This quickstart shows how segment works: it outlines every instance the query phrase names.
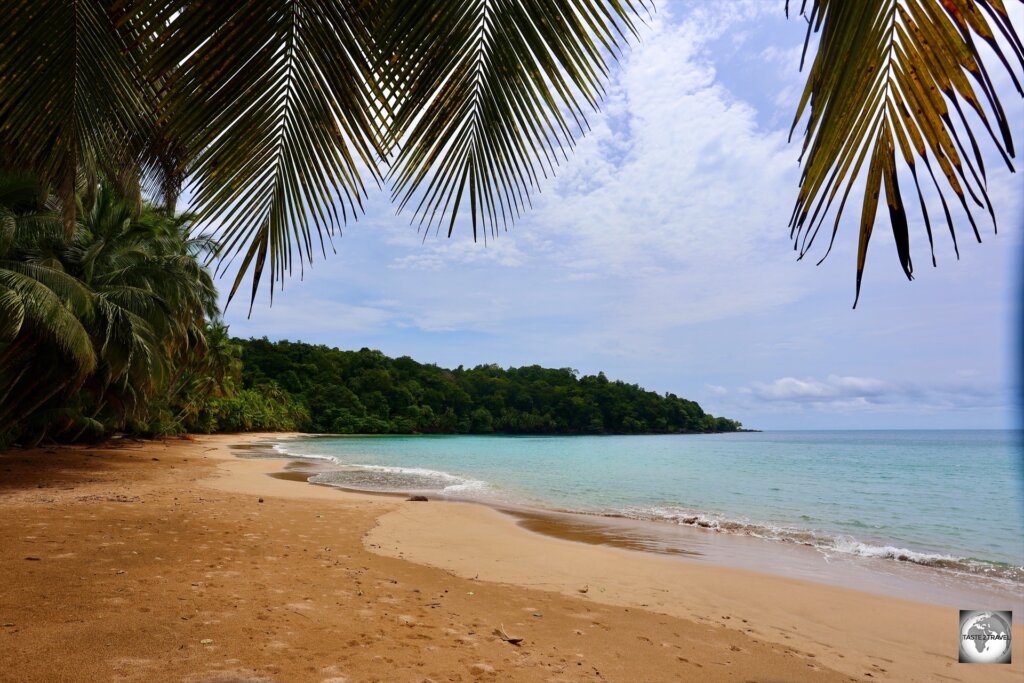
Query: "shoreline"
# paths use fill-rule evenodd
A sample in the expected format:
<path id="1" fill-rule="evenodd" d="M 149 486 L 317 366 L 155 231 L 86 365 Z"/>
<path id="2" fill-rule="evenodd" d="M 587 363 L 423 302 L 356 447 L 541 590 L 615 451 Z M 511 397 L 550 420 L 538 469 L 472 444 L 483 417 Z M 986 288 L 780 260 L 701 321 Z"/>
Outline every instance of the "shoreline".
<path id="1" fill-rule="evenodd" d="M 0 681 L 111 680 L 217 682 L 412 680 L 766 680 L 1019 680 L 1024 651 L 1016 644 L 1014 665 L 1001 667 L 956 665 L 956 612 L 951 609 L 743 570 L 555 538 L 524 529 L 510 516 L 477 504 L 436 501 L 415 503 L 271 477 L 288 459 L 237 458 L 229 445 L 283 435 L 229 435 L 117 448 L 66 448 L 0 453 L 0 569 L 7 580 L 0 597 Z M 494 633 L 499 629 L 525 640 L 515 647 Z"/>
<path id="2" fill-rule="evenodd" d="M 988 609 L 1016 608 L 1015 622 L 1024 621 L 1024 583 L 888 557 L 873 557 L 852 553 L 836 552 L 808 543 L 719 530 L 694 524 L 680 524 L 654 519 L 642 519 L 616 514 L 603 514 L 508 502 L 429 490 L 407 490 L 395 491 L 366 489 L 325 482 L 307 482 L 314 485 L 360 494 L 397 496 L 424 495 L 433 500 L 481 505 L 513 517 L 521 527 L 546 536 L 595 545 L 605 545 L 635 551 L 688 558 L 711 565 L 753 570 L 758 572 L 958 608 L 964 605 L 978 605 Z M 305 439 L 309 435 L 290 435 L 279 440 L 271 438 L 239 450 L 257 449 L 266 452 L 260 457 L 281 458 L 288 477 L 302 481 L 302 472 L 307 478 L 339 469 L 339 465 L 325 456 L 288 454 L 276 448 L 292 439 Z M 367 435 L 342 435 L 362 438 Z"/>
<path id="3" fill-rule="evenodd" d="M 957 610 L 933 600 L 908 598 L 900 592 L 906 586 L 899 578 L 885 591 L 820 581 L 821 555 L 809 549 L 683 527 L 679 531 L 734 547 L 747 541 L 757 547 L 745 566 L 716 564 L 684 553 L 657 553 L 628 537 L 618 539 L 593 530 L 594 523 L 623 522 L 628 526 L 657 524 L 638 520 L 621 520 L 572 512 L 493 505 L 481 500 L 431 498 L 427 506 L 413 502 L 383 514 L 364 538 L 364 544 L 373 552 L 447 570 L 466 578 L 559 592 L 564 595 L 729 627 L 730 615 L 717 616 L 723 611 L 758 615 L 742 623 L 764 625 L 748 631 L 772 643 L 791 644 L 794 633 L 834 631 L 834 640 L 821 639 L 811 653 L 817 661 L 854 676 L 854 669 L 895 680 L 972 680 L 970 673 L 961 679 L 949 674 L 950 661 L 924 675 L 920 660 L 904 669 L 896 657 L 880 657 L 876 649 L 884 638 L 870 633 L 880 614 L 885 614 L 887 629 L 900 622 L 899 631 L 923 630 L 915 645 L 927 652 L 927 640 L 955 631 Z M 791 551 L 817 560 L 803 577 L 764 564 L 764 557 Z M 290 456 L 259 458 L 271 468 L 298 470 L 303 462 L 312 466 L 309 471 L 321 471 L 326 465 L 315 457 Z M 405 502 L 408 492 L 368 491 L 306 481 L 312 486 L 354 496 L 385 497 Z M 589 528 L 575 534 L 564 518 L 582 520 Z M 1024 594 L 1012 599 L 1019 621 L 1024 608 Z M 1000 597 L 985 609 L 1006 609 L 1007 603 Z M 843 648 L 851 648 L 864 658 L 859 662 Z M 776 623 L 782 616 L 786 622 L 800 622 L 786 627 Z M 793 607 L 805 603 L 816 605 L 814 610 Z M 291 484 L 302 484 L 302 479 L 289 477 Z M 584 570 L 580 567 L 602 567 L 603 571 Z M 837 629 L 835 615 L 845 616 Z M 999 679 L 986 673 L 979 680 Z M 863 569 L 859 560 L 850 566 Z M 917 566 L 906 569 L 930 571 Z"/>

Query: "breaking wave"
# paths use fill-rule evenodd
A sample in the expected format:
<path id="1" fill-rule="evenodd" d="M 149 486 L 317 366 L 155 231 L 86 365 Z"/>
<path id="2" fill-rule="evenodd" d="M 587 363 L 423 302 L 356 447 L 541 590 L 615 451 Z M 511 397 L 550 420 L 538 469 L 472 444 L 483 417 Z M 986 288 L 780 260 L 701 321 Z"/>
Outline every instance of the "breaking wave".
<path id="1" fill-rule="evenodd" d="M 374 465 L 343 462 L 332 456 L 313 453 L 298 453 L 290 450 L 283 444 L 274 444 L 274 450 L 284 457 L 325 461 L 335 465 L 334 469 L 314 474 L 308 481 L 313 483 L 366 491 L 412 493 L 429 492 L 445 495 L 471 496 L 489 488 L 486 482 L 441 471 L 421 468 Z"/>
<path id="2" fill-rule="evenodd" d="M 817 530 L 732 519 L 695 511 L 666 506 L 662 507 L 632 507 L 617 511 L 613 515 L 632 519 L 668 522 L 723 533 L 728 533 L 811 547 L 826 555 L 836 554 L 897 561 L 1001 580 L 1024 585 L 1024 567 L 972 558 L 912 550 L 891 545 L 868 543 L 849 535 L 829 533 Z"/>

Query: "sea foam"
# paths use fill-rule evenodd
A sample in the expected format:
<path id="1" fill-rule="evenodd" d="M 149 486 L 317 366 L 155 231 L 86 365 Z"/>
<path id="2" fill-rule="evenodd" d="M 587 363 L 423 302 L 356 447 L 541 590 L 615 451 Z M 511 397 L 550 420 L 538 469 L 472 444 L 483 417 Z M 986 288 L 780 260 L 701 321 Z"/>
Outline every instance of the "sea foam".
<path id="1" fill-rule="evenodd" d="M 886 544 L 873 544 L 848 535 L 827 533 L 818 530 L 737 519 L 671 506 L 651 506 L 647 507 L 628 507 L 607 514 L 640 520 L 666 522 L 703 529 L 713 532 L 728 533 L 811 547 L 828 556 L 836 554 L 902 562 L 1002 580 L 1016 584 L 1024 584 L 1024 567 L 992 562 L 947 554 L 918 551 Z"/>

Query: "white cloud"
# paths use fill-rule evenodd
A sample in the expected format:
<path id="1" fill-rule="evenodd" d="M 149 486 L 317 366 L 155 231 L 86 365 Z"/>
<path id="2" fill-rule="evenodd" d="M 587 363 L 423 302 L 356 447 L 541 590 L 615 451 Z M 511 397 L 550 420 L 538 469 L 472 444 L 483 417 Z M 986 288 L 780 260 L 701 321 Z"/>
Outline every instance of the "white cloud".
<path id="1" fill-rule="evenodd" d="M 572 281 L 597 281 L 616 288 L 616 301 L 603 306 L 604 313 L 627 317 L 631 328 L 654 333 L 685 323 L 732 316 L 793 301 L 799 295 L 797 267 L 793 263 L 785 228 L 796 179 L 795 150 L 787 145 L 783 132 L 759 130 L 756 110 L 717 83 L 715 69 L 704 53 L 706 42 L 721 35 L 730 24 L 756 11 L 757 3 L 733 5 L 728 13 L 700 13 L 675 26 L 662 13 L 640 46 L 632 52 L 610 91 L 607 115 L 596 120 L 594 130 L 581 143 L 571 161 L 538 200 L 537 208 L 517 230 L 517 250 L 529 249 L 530 261 L 545 260 Z"/>
<path id="2" fill-rule="evenodd" d="M 1005 389 L 969 380 L 970 372 L 959 379 L 920 383 L 897 380 L 886 380 L 870 377 L 830 375 L 824 378 L 804 377 L 782 377 L 769 382 L 754 382 L 739 388 L 737 393 L 744 397 L 745 404 L 786 409 L 810 409 L 827 412 L 898 411 L 930 412 L 937 411 L 987 409 L 1006 406 L 1007 396 Z"/>

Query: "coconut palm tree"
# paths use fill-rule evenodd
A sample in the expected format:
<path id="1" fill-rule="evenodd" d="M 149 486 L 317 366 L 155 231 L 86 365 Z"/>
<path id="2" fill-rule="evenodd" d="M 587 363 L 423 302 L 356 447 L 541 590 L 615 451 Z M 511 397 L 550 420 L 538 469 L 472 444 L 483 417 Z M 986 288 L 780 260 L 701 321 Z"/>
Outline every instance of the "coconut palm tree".
<path id="1" fill-rule="evenodd" d="M 179 385 L 179 378 L 198 366 L 217 379 L 216 354 L 209 353 L 206 335 L 209 329 L 222 336 L 227 332 L 208 326 L 217 316 L 217 294 L 210 274 L 197 259 L 214 244 L 202 236 L 192 236 L 188 215 L 174 217 L 145 205 L 137 212 L 132 199 L 118 196 L 114 183 L 103 182 L 91 193 L 91 204 L 78 200 L 76 228 L 68 239 L 57 212 L 20 215 L 14 211 L 39 192 L 30 182 L 20 196 L 0 186 L 0 219 L 6 236 L 0 250 L 0 360 L 0 387 L 0 437 L 16 428 L 35 437 L 69 435 L 76 437 L 91 429 L 98 434 L 133 423 L 144 431 L 162 428 L 162 421 L 170 420 L 189 385 Z"/>
<path id="2" fill-rule="evenodd" d="M 82 319 L 90 315 L 92 302 L 88 289 L 43 250 L 38 248 L 54 238 L 60 239 L 63 231 L 54 211 L 34 211 L 37 190 L 33 181 L 22 175 L 0 174 L 0 376 L 4 379 L 0 405 L 18 389 L 20 381 L 27 379 L 22 373 L 10 374 L 11 369 L 18 367 L 17 357 L 34 353 L 33 346 L 43 343 L 58 349 L 70 359 L 74 367 L 73 377 L 83 377 L 95 369 L 96 357 Z"/>
<path id="3" fill-rule="evenodd" d="M 101 363 L 87 384 L 98 405 L 116 403 L 119 412 L 128 417 L 138 417 L 149 408 L 149 398 L 172 383 L 176 367 L 192 354 L 202 354 L 205 348 L 204 332 L 207 320 L 217 316 L 217 293 L 209 274 L 191 253 L 197 243 L 188 236 L 188 217 L 169 217 L 161 211 L 138 212 L 117 196 L 111 184 L 104 184 L 97 193 L 92 208 L 83 214 L 75 238 L 66 251 L 66 265 L 94 294 L 95 314 L 90 328 Z"/>
<path id="4" fill-rule="evenodd" d="M 63 235 L 63 229 L 55 212 L 32 210 L 37 192 L 35 184 L 23 176 L 0 174 L 0 432 L 4 431 L 3 426 L 17 421 L 66 388 L 78 384 L 95 369 L 97 361 L 92 342 L 83 322 L 92 312 L 92 294 L 79 280 L 65 272 L 58 261 L 48 257 L 45 249 L 35 248 Z M 59 381 L 50 381 L 45 372 L 31 371 L 32 364 L 55 356 L 66 359 L 68 366 Z"/>
<path id="5" fill-rule="evenodd" d="M 60 196 L 65 227 L 74 229 L 76 191 L 102 173 L 129 188 L 137 178 L 174 208 L 183 181 L 189 180 L 198 222 L 220 227 L 220 256 L 241 266 L 230 293 L 251 273 L 253 298 L 262 279 L 273 285 L 321 251 L 343 223 L 359 214 L 369 185 L 388 184 L 397 206 L 412 209 L 422 229 L 444 225 L 450 235 L 459 216 L 467 214 L 473 233 L 502 230 L 530 205 L 530 195 L 561 162 L 599 104 L 610 67 L 652 9 L 644 0 L 305 0 L 38 0 L 5 5 L 0 24 L 0 147 L 15 166 L 33 170 Z M 801 258 L 824 226 L 834 240 L 850 199 L 861 203 L 857 268 L 857 292 L 883 191 L 902 269 L 911 277 L 908 210 L 899 176 L 911 177 L 929 238 L 935 206 L 926 200 L 934 187 L 944 221 L 955 235 L 954 215 L 967 221 L 980 239 L 976 213 L 993 214 L 980 138 L 987 138 L 1012 170 L 1013 140 L 990 67 L 1005 70 L 1019 94 L 1024 49 L 1003 0 L 802 0 L 798 11 L 808 24 L 805 57 L 813 56 L 793 127 L 804 121 L 803 171 L 790 227 Z"/>
<path id="6" fill-rule="evenodd" d="M 191 430 L 200 414 L 208 405 L 210 399 L 223 398 L 233 394 L 240 386 L 242 367 L 241 355 L 242 349 L 240 344 L 230 336 L 228 326 L 217 317 L 207 322 L 203 335 L 206 347 L 199 353 L 192 353 L 177 364 L 176 376 L 168 386 L 166 393 L 169 403 L 177 407 L 177 412 L 169 428 L 173 429 L 185 424 Z"/>

